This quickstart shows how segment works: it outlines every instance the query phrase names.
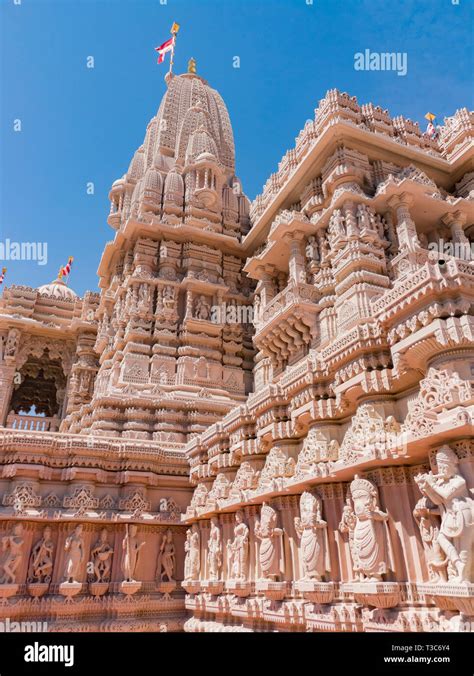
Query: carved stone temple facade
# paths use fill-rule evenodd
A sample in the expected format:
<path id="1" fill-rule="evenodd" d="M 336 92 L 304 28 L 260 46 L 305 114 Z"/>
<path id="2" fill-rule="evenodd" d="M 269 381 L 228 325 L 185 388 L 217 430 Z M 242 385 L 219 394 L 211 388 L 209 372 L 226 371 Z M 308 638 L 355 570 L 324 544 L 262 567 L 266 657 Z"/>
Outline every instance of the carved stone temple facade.
<path id="1" fill-rule="evenodd" d="M 47 622 L 49 631 L 470 631 L 474 625 L 474 262 L 474 115 L 464 108 L 447 118 L 436 139 L 428 138 L 414 122 L 335 90 L 328 92 L 252 205 L 235 174 L 233 135 L 227 110 L 219 94 L 194 72 L 167 78 L 167 90 L 126 173 L 111 186 L 109 224 L 115 231 L 99 262 L 100 294 L 86 293 L 82 299 L 60 279 L 41 287 L 9 286 L 0 301 L 0 620 Z"/>

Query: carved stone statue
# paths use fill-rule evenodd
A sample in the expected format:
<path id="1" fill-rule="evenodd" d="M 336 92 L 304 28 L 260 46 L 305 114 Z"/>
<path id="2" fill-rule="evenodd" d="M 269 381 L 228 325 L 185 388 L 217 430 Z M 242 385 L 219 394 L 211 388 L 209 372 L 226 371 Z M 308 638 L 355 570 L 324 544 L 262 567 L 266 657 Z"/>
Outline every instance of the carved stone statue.
<path id="1" fill-rule="evenodd" d="M 99 540 L 96 542 L 91 550 L 91 556 L 94 568 L 95 582 L 105 582 L 109 581 L 110 576 L 111 562 L 113 553 L 113 549 L 108 542 L 108 532 L 104 527 L 100 534 Z"/>
<path id="2" fill-rule="evenodd" d="M 12 534 L 2 537 L 2 552 L 4 553 L 2 563 L 2 574 L 0 580 L 0 584 L 15 584 L 17 571 L 23 559 L 23 552 L 24 538 L 22 537 L 23 531 L 22 523 L 18 523 L 13 526 Z"/>
<path id="3" fill-rule="evenodd" d="M 166 581 L 170 582 L 174 581 L 174 576 L 176 559 L 175 552 L 175 547 L 173 539 L 173 532 L 168 528 L 161 541 L 158 557 L 157 566 L 157 573 L 159 581 L 162 582 Z"/>
<path id="4" fill-rule="evenodd" d="M 163 290 L 163 303 L 166 309 L 173 309 L 175 304 L 175 294 L 173 286 L 165 286 Z"/>
<path id="5" fill-rule="evenodd" d="M 357 207 L 357 213 L 358 225 L 360 230 L 365 229 L 370 230 L 372 225 L 369 211 L 366 205 L 360 203 Z"/>
<path id="6" fill-rule="evenodd" d="M 195 301 L 194 310 L 194 317 L 198 319 L 204 320 L 208 320 L 210 316 L 210 306 L 206 299 L 204 295 L 200 295 Z"/>
<path id="7" fill-rule="evenodd" d="M 333 237 L 343 237 L 346 235 L 345 224 L 344 226 L 345 221 L 340 209 L 335 209 L 330 219 L 330 223 L 329 228 L 330 232 Z"/>
<path id="8" fill-rule="evenodd" d="M 10 329 L 6 340 L 4 354 L 5 357 L 14 357 L 16 353 L 19 344 L 20 332 L 16 329 Z"/>
<path id="9" fill-rule="evenodd" d="M 80 568 L 84 559 L 84 542 L 82 534 L 83 528 L 82 524 L 78 524 L 71 535 L 66 539 L 65 544 L 66 559 L 64 577 L 66 582 L 71 583 L 77 583 L 80 572 Z"/>
<path id="10" fill-rule="evenodd" d="M 300 517 L 296 517 L 294 521 L 296 531 L 300 539 L 300 548 L 303 567 L 303 579 L 312 579 L 321 580 L 326 571 L 325 561 L 325 557 L 327 549 L 326 540 L 326 533 L 327 523 L 321 519 L 321 503 L 318 497 L 305 491 L 301 496 L 300 501 Z"/>
<path id="11" fill-rule="evenodd" d="M 54 544 L 51 538 L 51 528 L 47 525 L 43 531 L 43 536 L 34 546 L 31 553 L 30 571 L 29 580 L 33 583 L 50 583 L 53 569 L 53 560 Z"/>
<path id="12" fill-rule="evenodd" d="M 356 570 L 356 560 L 354 548 L 354 533 L 357 520 L 351 503 L 351 499 L 348 492 L 346 499 L 346 502 L 343 509 L 341 520 L 338 527 L 340 532 L 348 535 L 349 551 L 350 549 L 351 560 L 354 573 L 358 574 Z"/>
<path id="13" fill-rule="evenodd" d="M 138 529 L 136 525 L 132 524 L 127 527 L 125 536 L 122 542 L 122 548 L 123 552 L 122 557 L 122 572 L 124 577 L 124 581 L 129 582 L 135 582 L 134 577 L 137 568 L 140 551 L 145 544 L 145 541 L 139 542 L 137 535 Z"/>
<path id="14" fill-rule="evenodd" d="M 234 540 L 227 542 L 228 557 L 229 579 L 246 580 L 248 576 L 249 537 L 249 529 L 243 519 L 243 513 L 239 510 L 235 516 Z"/>
<path id="15" fill-rule="evenodd" d="M 391 568 L 390 559 L 390 543 L 387 522 L 389 515 L 381 511 L 379 507 L 377 489 L 369 480 L 359 478 L 357 474 L 350 487 L 351 496 L 353 501 L 356 520 L 353 537 L 354 572 L 359 574 L 360 580 L 382 581 L 382 576 Z"/>
<path id="16" fill-rule="evenodd" d="M 474 578 L 473 564 L 474 532 L 474 501 L 470 496 L 465 480 L 458 471 L 458 458 L 452 449 L 448 446 L 443 446 L 436 453 L 437 474 L 431 472 L 416 476 L 416 481 L 420 491 L 436 505 L 439 505 L 442 516 L 440 528 L 436 540 L 447 560 L 447 574 L 449 582 L 472 582 Z"/>
<path id="17" fill-rule="evenodd" d="M 219 574 L 222 564 L 222 538 L 221 531 L 217 517 L 213 517 L 211 520 L 211 525 L 208 543 L 208 553 L 207 555 L 209 571 L 209 579 L 216 580 L 219 578 Z"/>
<path id="18" fill-rule="evenodd" d="M 197 524 L 193 524 L 192 528 L 187 530 L 185 546 L 185 550 L 186 554 L 185 559 L 185 580 L 195 580 L 199 578 L 200 572 L 200 536 Z"/>
<path id="19" fill-rule="evenodd" d="M 139 304 L 141 309 L 148 310 L 150 303 L 150 290 L 148 284 L 141 284 L 139 288 Z"/>
<path id="20" fill-rule="evenodd" d="M 424 495 L 417 503 L 413 511 L 413 515 L 418 524 L 424 550 L 430 581 L 436 582 L 441 581 L 446 581 L 446 574 L 445 570 L 447 561 L 441 548 L 438 541 L 440 522 L 440 509 L 435 505 Z"/>
<path id="21" fill-rule="evenodd" d="M 307 238 L 307 243 L 305 249 L 305 254 L 306 258 L 309 263 L 319 261 L 319 251 L 318 242 L 315 236 L 311 236 Z"/>
<path id="22" fill-rule="evenodd" d="M 280 538 L 282 534 L 282 529 L 276 527 L 277 519 L 277 512 L 271 507 L 264 503 L 261 510 L 261 521 L 256 521 L 255 528 L 255 534 L 260 541 L 259 558 L 262 576 L 267 579 L 272 579 L 276 580 L 280 574 Z"/>

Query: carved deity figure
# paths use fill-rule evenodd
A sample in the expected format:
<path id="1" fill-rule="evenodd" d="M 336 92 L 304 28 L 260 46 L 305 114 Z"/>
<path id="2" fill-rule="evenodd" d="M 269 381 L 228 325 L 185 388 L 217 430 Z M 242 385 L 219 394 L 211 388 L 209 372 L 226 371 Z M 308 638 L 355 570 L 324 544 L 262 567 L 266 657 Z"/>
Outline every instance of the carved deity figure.
<path id="1" fill-rule="evenodd" d="M 310 579 L 321 580 L 326 568 L 325 563 L 325 557 L 327 548 L 326 541 L 326 532 L 327 524 L 321 517 L 321 502 L 319 498 L 309 492 L 305 492 L 301 495 L 300 502 L 300 516 L 294 519 L 295 528 L 297 533 L 300 538 L 300 548 L 303 567 L 303 579 Z"/>
<path id="2" fill-rule="evenodd" d="M 470 497 L 466 482 L 458 470 L 458 458 L 452 449 L 448 446 L 443 446 L 436 453 L 437 474 L 431 472 L 416 476 L 416 481 L 421 493 L 431 500 L 434 504 L 439 506 L 442 515 L 440 528 L 436 539 L 447 560 L 447 571 L 448 581 L 460 583 L 473 581 L 474 517 L 474 500 Z"/>
<path id="3" fill-rule="evenodd" d="M 11 534 L 2 537 L 2 546 L 3 558 L 1 566 L 2 572 L 0 580 L 0 584 L 15 584 L 17 571 L 23 559 L 23 547 L 24 543 L 23 532 L 23 527 L 21 523 L 17 523 L 13 527 Z"/>
<path id="4" fill-rule="evenodd" d="M 30 573 L 29 577 L 32 583 L 50 583 L 53 569 L 53 560 L 54 544 L 51 538 L 51 528 L 47 525 L 43 531 L 43 536 L 34 546 L 31 553 Z"/>
<path id="5" fill-rule="evenodd" d="M 150 299 L 150 292 L 148 284 L 141 284 L 139 288 L 139 304 L 142 309 L 147 310 L 149 309 Z"/>
<path id="6" fill-rule="evenodd" d="M 371 215 L 366 205 L 360 203 L 357 207 L 357 213 L 358 225 L 360 230 L 366 229 L 368 230 L 372 229 Z"/>
<path id="7" fill-rule="evenodd" d="M 109 581 L 110 576 L 111 563 L 113 552 L 114 550 L 108 542 L 108 531 L 104 528 L 101 532 L 98 540 L 91 549 L 91 556 L 94 568 L 95 581 L 100 583 Z"/>
<path id="8" fill-rule="evenodd" d="M 329 253 L 329 245 L 327 237 L 323 231 L 318 231 L 318 237 L 320 253 L 320 260 L 322 264 L 327 262 L 327 258 Z"/>
<path id="9" fill-rule="evenodd" d="M 260 320 L 261 306 L 261 299 L 259 294 L 255 294 L 254 299 L 254 318 L 253 316 L 254 322 L 253 320 L 254 325 L 257 325 Z"/>
<path id="10" fill-rule="evenodd" d="M 356 568 L 356 555 L 354 549 L 354 533 L 357 520 L 351 503 L 351 499 L 348 492 L 346 499 L 346 502 L 343 509 L 341 520 L 338 527 L 340 532 L 348 535 L 348 541 L 353 571 L 358 575 Z"/>
<path id="11" fill-rule="evenodd" d="M 192 528 L 187 530 L 185 546 L 185 579 L 194 580 L 198 579 L 200 574 L 200 536 L 197 524 L 193 524 Z"/>
<path id="12" fill-rule="evenodd" d="M 211 520 L 211 524 L 208 545 L 208 551 L 207 555 L 209 571 L 209 580 L 219 580 L 219 574 L 222 564 L 222 538 L 221 531 L 217 517 L 213 517 Z"/>
<path id="13" fill-rule="evenodd" d="M 255 524 L 255 534 L 260 541 L 259 556 L 261 571 L 263 578 L 276 580 L 280 574 L 280 538 L 283 532 L 282 529 L 276 527 L 277 519 L 277 512 L 271 507 L 264 503 L 261 510 L 261 520 L 257 520 Z"/>
<path id="14" fill-rule="evenodd" d="M 228 540 L 227 544 L 229 573 L 229 579 L 243 580 L 247 579 L 248 573 L 249 539 L 249 529 L 243 519 L 243 513 L 239 511 L 235 514 L 234 541 Z"/>
<path id="15" fill-rule="evenodd" d="M 441 548 L 438 541 L 440 522 L 440 509 L 435 505 L 424 495 L 417 503 L 413 511 L 413 515 L 418 524 L 424 550 L 430 581 L 437 582 L 446 581 L 446 575 L 445 570 L 447 561 Z"/>
<path id="16" fill-rule="evenodd" d="M 173 309 L 175 304 L 175 295 L 173 286 L 166 286 L 163 290 L 163 303 L 166 309 Z"/>
<path id="17" fill-rule="evenodd" d="M 345 226 L 345 220 L 340 209 L 335 209 L 330 219 L 329 230 L 330 234 L 335 238 L 340 237 L 345 237 L 346 233 Z"/>
<path id="18" fill-rule="evenodd" d="M 14 357 L 16 353 L 19 343 L 19 339 L 20 335 L 18 330 L 14 329 L 10 329 L 6 340 L 4 354 L 5 357 Z"/>
<path id="19" fill-rule="evenodd" d="M 126 533 L 122 542 L 122 572 L 124 577 L 124 581 L 129 582 L 134 582 L 134 576 L 136 572 L 140 552 L 145 544 L 145 541 L 139 541 L 137 536 L 138 529 L 136 525 L 132 524 L 127 526 Z"/>
<path id="20" fill-rule="evenodd" d="M 354 572 L 358 572 L 360 580 L 382 581 L 382 576 L 390 570 L 389 557 L 390 553 L 389 549 L 390 545 L 387 523 L 389 515 L 379 509 L 377 489 L 369 480 L 359 478 L 357 474 L 350 486 L 351 497 L 353 501 L 356 520 L 353 537 L 355 564 Z"/>
<path id="21" fill-rule="evenodd" d="M 77 583 L 80 572 L 80 568 L 84 558 L 84 551 L 83 526 L 78 524 L 71 535 L 67 537 L 64 548 L 66 555 L 66 559 L 64 577 L 66 582 L 71 583 Z"/>
<path id="22" fill-rule="evenodd" d="M 194 317 L 198 319 L 204 320 L 208 320 L 210 315 L 210 306 L 206 299 L 204 295 L 200 295 L 196 300 L 194 307 Z"/>
<path id="23" fill-rule="evenodd" d="M 91 375 L 92 375 L 90 371 L 81 371 L 80 375 L 80 379 L 79 392 L 82 395 L 87 394 L 89 391 L 91 383 Z"/>
<path id="24" fill-rule="evenodd" d="M 306 258 L 309 263 L 314 262 L 319 262 L 320 259 L 318 242 L 315 236 L 311 236 L 307 238 L 307 243 L 305 249 L 305 254 Z"/>
<path id="25" fill-rule="evenodd" d="M 126 299 L 127 307 L 128 314 L 132 314 L 136 312 L 137 308 L 136 287 L 132 286 L 128 287 Z"/>
<path id="26" fill-rule="evenodd" d="M 176 559 L 175 552 L 175 547 L 173 539 L 173 532 L 168 528 L 161 541 L 158 557 L 157 566 L 157 573 L 159 581 L 162 582 L 166 581 L 170 582 L 174 581 L 174 575 Z"/>

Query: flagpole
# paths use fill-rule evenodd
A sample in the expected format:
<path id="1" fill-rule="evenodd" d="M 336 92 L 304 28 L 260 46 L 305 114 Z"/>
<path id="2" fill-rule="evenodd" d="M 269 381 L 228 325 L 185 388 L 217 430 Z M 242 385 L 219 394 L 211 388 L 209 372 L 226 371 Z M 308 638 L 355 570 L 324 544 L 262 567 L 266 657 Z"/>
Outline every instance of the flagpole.
<path id="1" fill-rule="evenodd" d="M 171 30 L 171 33 L 173 37 L 173 41 L 170 59 L 169 74 L 170 75 L 172 75 L 172 71 L 174 63 L 174 53 L 176 38 L 177 33 L 174 29 L 173 31 L 174 25 L 174 23 Z"/>
<path id="2" fill-rule="evenodd" d="M 171 52 L 170 61 L 169 71 L 168 73 L 171 77 L 174 63 L 174 53 L 177 34 L 179 30 L 179 26 L 180 25 L 175 22 L 174 22 L 171 28 L 171 34 L 173 38 L 172 48 Z"/>

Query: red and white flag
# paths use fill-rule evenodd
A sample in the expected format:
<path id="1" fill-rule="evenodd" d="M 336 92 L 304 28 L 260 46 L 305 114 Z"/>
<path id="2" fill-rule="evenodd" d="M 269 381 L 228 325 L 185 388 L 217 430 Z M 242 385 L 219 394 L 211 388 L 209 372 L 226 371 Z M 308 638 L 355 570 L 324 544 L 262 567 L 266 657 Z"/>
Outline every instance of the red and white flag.
<path id="1" fill-rule="evenodd" d="M 0 276 L 0 286 L 3 283 L 5 276 L 7 268 L 5 267 L 3 267 Z"/>
<path id="2" fill-rule="evenodd" d="M 72 256 L 68 258 L 68 262 L 65 266 L 60 268 L 59 273 L 59 277 L 61 280 L 63 276 L 68 276 L 71 270 L 73 261 L 74 260 Z"/>
<path id="3" fill-rule="evenodd" d="M 155 48 L 159 55 L 158 58 L 157 63 L 160 64 L 164 61 L 165 55 L 168 52 L 173 50 L 175 37 L 174 39 L 174 35 L 173 37 L 169 39 L 160 46 Z"/>

